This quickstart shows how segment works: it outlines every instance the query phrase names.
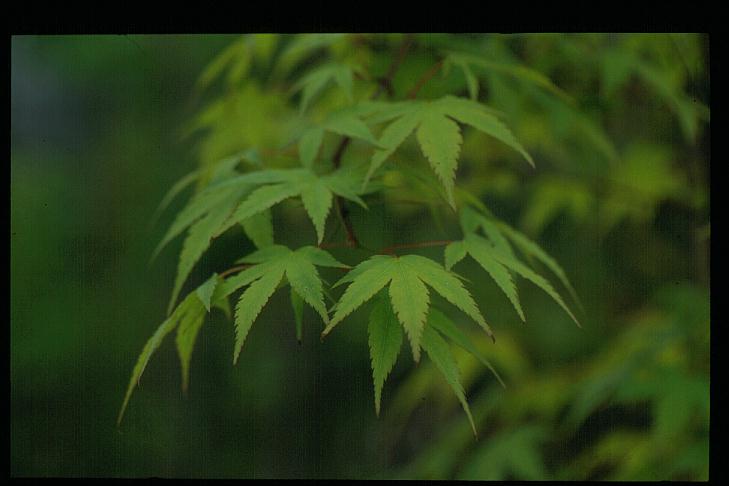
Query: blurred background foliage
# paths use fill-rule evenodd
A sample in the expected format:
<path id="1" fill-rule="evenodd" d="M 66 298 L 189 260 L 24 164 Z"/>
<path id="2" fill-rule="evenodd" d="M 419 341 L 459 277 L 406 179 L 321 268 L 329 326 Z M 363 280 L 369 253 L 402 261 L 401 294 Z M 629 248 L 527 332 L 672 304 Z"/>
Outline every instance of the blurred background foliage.
<path id="1" fill-rule="evenodd" d="M 302 129 L 299 105 L 305 101 L 311 120 L 367 94 L 387 69 L 403 35 L 318 35 L 12 37 L 11 75 L 11 474 L 15 476 L 286 477 L 520 479 L 706 479 L 708 475 L 710 344 L 709 279 L 709 37 L 683 34 L 590 35 L 421 35 L 387 90 L 399 100 L 436 60 L 446 58 L 444 68 L 419 94 L 426 99 L 449 93 L 473 97 L 499 111 L 538 164 L 533 170 L 501 144 L 466 129 L 457 184 L 474 194 L 500 218 L 524 231 L 563 264 L 583 303 L 581 330 L 535 287 L 520 286 L 528 323 L 521 324 L 498 288 L 465 262 L 457 267 L 497 331 L 496 345 L 474 327 L 472 337 L 503 377 L 506 389 L 473 356 L 454 348 L 480 437 L 476 440 L 456 398 L 428 360 L 415 366 L 404 352 L 384 389 L 381 418 L 374 414 L 364 311 L 357 311 L 347 328 L 319 343 L 318 331 L 310 328 L 298 346 L 287 297 L 276 293 L 253 329 L 237 367 L 230 367 L 233 324 L 218 312 L 202 331 L 192 360 L 190 390 L 183 398 L 174 346 L 165 342 L 144 376 L 120 429 L 115 419 L 134 359 L 165 311 L 180 242 L 149 264 L 149 256 L 184 197 L 173 201 L 154 224 L 154 209 L 172 183 L 198 167 L 209 172 L 221 158 L 246 149 L 252 164 L 273 152 L 297 163 L 293 135 Z M 367 247 L 458 236 L 457 222 L 411 142 L 400 149 L 399 170 L 385 174 L 385 203 L 351 208 L 356 234 Z M 195 286 L 253 248 L 241 232 L 221 236 L 192 273 Z M 274 213 L 277 241 L 287 244 L 315 234 L 293 203 Z M 354 142 L 343 162 L 370 154 L 366 145 Z M 323 150 L 331 155 L 339 139 L 326 133 Z M 351 250 L 331 250 L 341 261 L 356 263 Z M 443 249 L 429 248 L 420 251 L 440 261 Z"/>

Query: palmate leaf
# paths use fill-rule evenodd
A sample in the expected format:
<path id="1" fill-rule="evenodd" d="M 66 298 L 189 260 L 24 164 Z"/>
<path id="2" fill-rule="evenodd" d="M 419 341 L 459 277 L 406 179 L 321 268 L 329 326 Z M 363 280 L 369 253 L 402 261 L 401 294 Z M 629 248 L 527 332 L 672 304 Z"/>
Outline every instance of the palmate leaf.
<path id="1" fill-rule="evenodd" d="M 252 263 L 254 266 L 227 280 L 220 295 L 227 295 L 241 287 L 249 285 L 240 298 L 236 307 L 235 323 L 236 327 L 236 341 L 233 362 L 236 363 L 251 326 L 285 276 L 292 289 L 292 301 L 298 326 L 300 316 L 297 311 L 298 297 L 317 311 L 326 325 L 330 321 L 324 303 L 322 283 L 315 266 L 329 266 L 343 268 L 348 267 L 337 261 L 323 249 L 312 247 L 304 247 L 294 251 L 282 245 L 273 245 L 257 251 L 238 261 L 245 263 Z M 297 337 L 300 338 L 300 333 L 297 329 Z"/>
<path id="2" fill-rule="evenodd" d="M 355 188 L 358 184 L 358 175 L 356 171 L 342 168 L 321 177 L 308 169 L 293 169 L 273 171 L 258 171 L 270 173 L 268 177 L 260 177 L 263 185 L 252 191 L 227 220 L 217 228 L 216 235 L 222 233 L 239 221 L 243 221 L 267 210 L 279 202 L 292 197 L 301 197 L 305 209 L 316 229 L 318 242 L 323 241 L 326 218 L 331 208 L 333 196 L 338 195 L 366 207 L 359 194 L 363 193 Z M 212 188 L 235 187 L 239 184 L 247 185 L 256 173 L 251 173 L 225 182 Z"/>
<path id="3" fill-rule="evenodd" d="M 420 357 L 420 342 L 429 305 L 428 286 L 472 318 L 493 337 L 491 330 L 468 292 L 456 276 L 433 261 L 417 255 L 395 256 L 377 255 L 361 263 L 335 285 L 351 282 L 334 308 L 334 316 L 322 333 L 322 337 L 326 336 L 338 323 L 389 284 L 389 293 L 392 306 L 410 341 L 414 360 L 418 361 Z"/>
<path id="4" fill-rule="evenodd" d="M 466 223 L 463 228 L 466 234 L 463 241 L 450 244 L 453 248 L 446 248 L 445 258 L 448 265 L 452 265 L 464 257 L 466 253 L 472 256 L 489 274 L 509 299 L 522 320 L 525 320 L 518 297 L 515 285 L 511 277 L 510 271 L 514 272 L 533 283 L 546 292 L 570 316 L 577 326 L 581 327 L 579 322 L 562 298 L 552 286 L 549 281 L 518 260 L 512 252 L 504 249 L 505 242 L 498 237 L 491 236 L 500 244 L 495 244 L 492 240 L 483 238 L 475 233 L 475 227 L 469 223 L 469 217 L 465 217 Z M 489 230 L 494 232 L 495 228 L 491 226 Z"/>
<path id="5" fill-rule="evenodd" d="M 329 132 L 348 137 L 361 140 L 376 146 L 380 146 L 378 142 L 367 125 L 359 118 L 359 114 L 357 110 L 343 109 L 329 115 L 323 122 L 315 124 L 304 131 L 299 140 L 298 150 L 303 167 L 311 167 L 319 151 L 323 140 L 323 136 L 325 132 Z"/>
<path id="6" fill-rule="evenodd" d="M 387 295 L 383 292 L 378 298 L 370 314 L 368 327 L 371 362 L 373 373 L 376 413 L 379 417 L 382 389 L 385 381 L 395 363 L 402 344 L 402 328 L 395 315 Z"/>
<path id="7" fill-rule="evenodd" d="M 301 91 L 300 113 L 304 113 L 308 107 L 313 98 L 317 96 L 330 82 L 334 82 L 345 94 L 348 100 L 352 102 L 353 96 L 353 72 L 352 67 L 344 64 L 336 63 L 328 63 L 312 70 L 293 86 L 293 93 Z"/>
<path id="8" fill-rule="evenodd" d="M 449 204 L 454 207 L 453 188 L 458 157 L 462 140 L 459 127 L 455 122 L 466 124 L 503 142 L 516 150 L 534 167 L 533 160 L 505 125 L 484 106 L 474 101 L 449 95 L 434 101 L 415 101 L 401 102 L 390 106 L 386 104 L 372 105 L 373 113 L 368 121 L 375 122 L 394 120 L 382 132 L 378 143 L 384 148 L 375 151 L 370 162 L 370 166 L 363 185 L 367 183 L 378 168 L 385 162 L 414 130 L 422 151 L 445 188 Z"/>
<path id="9" fill-rule="evenodd" d="M 515 284 L 508 269 L 498 260 L 492 256 L 491 246 L 487 240 L 478 237 L 474 234 L 468 234 L 463 241 L 455 242 L 448 245 L 445 250 L 445 255 L 446 267 L 450 268 L 467 255 L 471 255 L 482 268 L 487 271 L 492 278 L 509 299 L 522 320 L 525 320 L 524 314 L 520 304 Z"/>
<path id="10" fill-rule="evenodd" d="M 547 280 L 537 275 L 518 260 L 510 244 L 509 240 L 528 258 L 533 258 L 545 265 L 548 269 L 554 273 L 565 287 L 579 307 L 583 308 L 579 298 L 561 266 L 539 246 L 523 234 L 505 223 L 486 216 L 467 206 L 462 208 L 460 218 L 462 229 L 466 235 L 473 233 L 481 229 L 498 254 L 502 255 L 509 262 L 515 262 L 521 271 L 531 276 L 521 275 L 544 289 L 551 296 L 557 294 Z M 572 316 L 563 301 L 560 305 Z M 453 258 L 453 255 L 446 255 L 446 258 Z M 501 264 L 510 267 L 505 261 Z M 457 250 L 452 248 L 451 253 Z M 558 303 L 563 299 L 559 298 Z M 511 269 L 518 273 L 516 269 Z"/>

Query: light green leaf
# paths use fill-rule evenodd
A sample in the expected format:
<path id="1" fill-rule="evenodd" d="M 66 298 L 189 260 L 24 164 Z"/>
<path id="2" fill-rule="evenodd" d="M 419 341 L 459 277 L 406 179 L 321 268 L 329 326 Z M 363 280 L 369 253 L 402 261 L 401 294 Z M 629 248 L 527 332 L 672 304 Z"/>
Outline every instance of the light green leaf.
<path id="1" fill-rule="evenodd" d="M 492 248 L 486 241 L 474 235 L 467 235 L 465 241 L 466 247 L 468 252 L 478 263 L 487 272 L 506 295 L 514 307 L 522 321 L 526 320 L 520 303 L 515 285 L 509 272 L 505 266 L 492 256 L 493 253 Z"/>
<path id="2" fill-rule="evenodd" d="M 291 286 L 301 298 L 318 312 L 325 324 L 329 324 L 329 320 L 323 297 L 321 280 L 315 267 L 306 257 L 306 255 L 295 251 L 286 261 L 286 276 Z"/>
<path id="3" fill-rule="evenodd" d="M 417 269 L 417 273 L 420 279 L 451 303 L 457 307 L 478 323 L 487 333 L 494 340 L 495 339 L 492 330 L 483 317 L 468 291 L 465 288 L 460 280 L 453 273 L 446 270 L 435 262 L 419 255 L 408 255 L 400 258 L 404 263 L 408 264 Z"/>
<path id="4" fill-rule="evenodd" d="M 195 291 L 196 294 L 207 311 L 210 312 L 211 308 L 211 300 L 220 280 L 216 272 L 212 276 Z"/>
<path id="5" fill-rule="evenodd" d="M 416 128 L 420 122 L 420 111 L 411 107 L 408 111 L 395 121 L 388 125 L 383 131 L 379 140 L 379 145 L 385 147 L 385 149 L 376 150 L 370 162 L 370 166 L 363 184 L 363 188 L 375 172 L 392 154 Z"/>
<path id="6" fill-rule="evenodd" d="M 265 210 L 244 220 L 241 223 L 247 236 L 254 244 L 258 248 L 262 248 L 268 246 L 273 245 L 274 241 L 272 217 L 270 210 Z"/>
<path id="7" fill-rule="evenodd" d="M 322 333 L 323 338 L 340 322 L 348 315 L 372 297 L 392 279 L 393 270 L 393 266 L 386 262 L 380 260 L 380 262 L 370 266 L 367 270 L 357 274 L 356 279 L 347 288 L 335 307 L 335 312 L 334 316 Z"/>
<path id="8" fill-rule="evenodd" d="M 336 268 L 349 268 L 349 266 L 338 261 L 327 252 L 321 248 L 310 246 L 306 246 L 296 250 L 296 252 L 306 256 L 309 261 L 315 265 L 320 266 Z"/>
<path id="9" fill-rule="evenodd" d="M 524 254 L 535 258 L 542 263 L 554 273 L 571 294 L 578 306 L 583 307 L 575 290 L 571 284 L 564 271 L 554 258 L 545 252 L 541 247 L 521 233 L 504 223 L 500 223 L 499 227 L 514 243 Z"/>
<path id="10" fill-rule="evenodd" d="M 142 375 L 150 358 L 159 347 L 166 336 L 175 329 L 183 315 L 187 312 L 189 306 L 200 303 L 193 293 L 186 297 L 175 310 L 157 329 L 145 344 L 141 352 L 133 369 L 127 389 L 117 420 L 117 425 L 120 424 L 127 406 L 130 398 Z"/>
<path id="11" fill-rule="evenodd" d="M 440 101 L 440 105 L 446 112 L 450 116 L 462 123 L 467 124 L 499 140 L 513 148 L 523 155 L 530 165 L 534 166 L 533 160 L 523 147 L 516 139 L 507 127 L 493 115 L 488 113 L 476 102 L 468 100 L 447 96 Z"/>
<path id="12" fill-rule="evenodd" d="M 324 237 L 326 219 L 332 205 L 333 200 L 333 196 L 330 190 L 322 180 L 317 178 L 311 184 L 307 184 L 301 193 L 301 198 L 305 209 L 314 224 L 317 234 L 317 243 L 321 243 Z"/>
<path id="13" fill-rule="evenodd" d="M 236 364 L 249 330 L 265 304 L 270 298 L 283 278 L 284 270 L 284 266 L 279 264 L 270 268 L 268 272 L 249 286 L 241 296 L 236 307 L 235 323 L 236 327 L 236 340 L 234 354 L 233 363 Z"/>
<path id="14" fill-rule="evenodd" d="M 369 345 L 374 385 L 376 413 L 379 417 L 382 389 L 385 381 L 395 363 L 402 344 L 402 331 L 401 326 L 391 307 L 388 297 L 385 293 L 381 293 L 370 314 L 368 330 L 369 334 Z"/>
<path id="15" fill-rule="evenodd" d="M 528 267 L 517 260 L 503 253 L 494 250 L 491 255 L 505 266 L 533 283 L 543 290 L 558 303 L 579 327 L 581 326 L 578 320 L 564 302 L 560 295 L 554 289 L 550 283 L 544 278 L 537 274 Z"/>
<path id="16" fill-rule="evenodd" d="M 423 152 L 434 171 L 445 187 L 449 204 L 455 208 L 455 202 L 453 198 L 453 189 L 458 158 L 462 142 L 462 137 L 458 125 L 447 117 L 433 112 L 429 112 L 423 116 L 416 132 L 416 136 Z"/>
<path id="17" fill-rule="evenodd" d="M 315 127 L 306 131 L 299 141 L 299 146 L 298 144 L 300 158 L 302 163 L 305 167 L 310 168 L 315 160 L 320 148 L 322 141 L 324 132 L 323 128 Z"/>
<path id="18" fill-rule="evenodd" d="M 467 256 L 466 245 L 461 241 L 457 241 L 447 245 L 444 252 L 445 269 L 450 270 L 454 265 Z"/>
<path id="19" fill-rule="evenodd" d="M 459 373 L 456 361 L 452 355 L 448 345 L 438 333 L 429 327 L 426 326 L 423 332 L 422 341 L 423 348 L 436 366 L 441 372 L 453 390 L 467 415 L 473 431 L 474 435 L 477 436 L 475 424 L 468 404 L 465 396 L 465 392 L 460 382 Z"/>
<path id="20" fill-rule="evenodd" d="M 176 341 L 176 345 L 181 365 L 182 381 L 182 391 L 186 394 L 189 383 L 189 370 L 192 352 L 199 331 L 204 321 L 205 315 L 205 310 L 199 301 L 196 305 L 191 305 L 187 311 L 182 317 L 179 325 L 177 329 Z"/>
<path id="21" fill-rule="evenodd" d="M 418 278 L 418 274 L 409 266 L 398 263 L 389 287 L 389 292 L 393 308 L 399 320 L 402 324 L 406 332 L 412 348 L 414 361 L 419 363 L 420 355 L 420 342 L 429 306 L 429 295 L 425 284 Z"/>
<path id="22" fill-rule="evenodd" d="M 263 186 L 253 191 L 245 201 L 240 204 L 226 224 L 221 228 L 223 231 L 239 221 L 242 221 L 261 212 L 286 199 L 295 196 L 299 194 L 300 188 L 297 184 L 291 183 L 280 183 L 282 184 L 269 185 Z"/>
<path id="23" fill-rule="evenodd" d="M 432 327 L 455 344 L 462 348 L 471 354 L 489 369 L 494 375 L 502 386 L 506 389 L 506 386 L 499 374 L 485 356 L 477 349 L 460 329 L 444 314 L 435 308 L 431 307 L 428 316 L 426 325 Z"/>
<path id="24" fill-rule="evenodd" d="M 223 202 L 215 211 L 211 211 L 208 215 L 194 224 L 190 229 L 187 237 L 184 242 L 179 261 L 177 273 L 173 289 L 168 308 L 168 314 L 170 313 L 181 290 L 184 283 L 194 266 L 202 255 L 208 248 L 212 239 L 218 234 L 221 227 L 227 219 L 237 203 L 238 195 L 234 193 L 228 195 L 228 199 Z"/>

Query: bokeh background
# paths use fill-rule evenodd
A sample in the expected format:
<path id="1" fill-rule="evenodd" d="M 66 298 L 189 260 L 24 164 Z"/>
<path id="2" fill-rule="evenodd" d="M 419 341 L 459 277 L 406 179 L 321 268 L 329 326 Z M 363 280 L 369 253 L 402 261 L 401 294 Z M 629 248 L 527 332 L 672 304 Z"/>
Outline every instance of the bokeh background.
<path id="1" fill-rule="evenodd" d="M 270 138 L 279 121 L 297 115 L 296 97 L 284 86 L 268 91 L 266 66 L 229 57 L 228 74 L 202 91 L 198 79 L 215 57 L 241 42 L 239 36 L 13 36 L 11 48 L 11 476 L 362 478 L 375 477 L 491 479 L 706 479 L 708 475 L 710 344 L 709 281 L 709 39 L 702 35 L 600 35 L 418 36 L 418 42 L 488 54 L 495 64 L 479 74 L 480 98 L 508 115 L 511 128 L 537 161 L 536 171 L 520 167 L 504 149 L 479 136 L 465 136 L 462 159 L 487 166 L 486 177 L 460 172 L 458 182 L 480 197 L 499 217 L 527 233 L 562 264 L 584 303 L 580 330 L 538 289 L 519 283 L 528 323 L 520 324 L 498 289 L 466 262 L 455 268 L 472 282 L 471 289 L 500 336 L 495 346 L 474 331 L 474 337 L 506 380 L 506 390 L 478 362 L 454 349 L 480 434 L 475 441 L 458 402 L 428 361 L 415 367 L 404 352 L 385 386 L 381 418 L 375 417 L 364 312 L 321 344 L 313 328 L 297 344 L 287 295 L 277 293 L 252 330 L 238 365 L 231 367 L 233 324 L 219 312 L 203 327 L 192 359 L 191 384 L 186 397 L 180 392 L 179 365 L 170 339 L 153 358 L 119 428 L 115 422 L 131 370 L 142 346 L 164 316 L 181 242 L 177 241 L 150 264 L 149 257 L 185 196 L 153 222 L 155 208 L 172 183 L 201 164 Z M 427 211 L 407 205 L 388 213 L 383 205 L 352 215 L 362 239 L 374 247 L 397 241 L 434 239 Z M 311 45 L 324 51 L 301 60 L 294 77 L 325 56 L 346 56 L 348 46 L 357 46 L 360 61 L 383 74 L 402 36 L 337 36 Z M 198 283 L 252 248 L 238 233 L 217 241 L 192 274 Z M 410 56 L 392 83 L 396 93 L 403 93 L 432 62 L 427 52 Z M 468 94 L 466 81 L 455 67 L 422 89 L 421 97 L 439 96 L 439 90 Z M 190 123 L 213 99 L 238 107 L 217 115 L 204 134 L 190 135 Z M 308 224 L 283 216 L 287 236 L 313 231 Z M 268 48 L 273 54 L 284 51 L 292 36 L 278 36 Z M 440 260 L 442 249 L 426 249 L 421 253 Z M 350 253 L 332 251 L 341 260 L 354 264 Z"/>

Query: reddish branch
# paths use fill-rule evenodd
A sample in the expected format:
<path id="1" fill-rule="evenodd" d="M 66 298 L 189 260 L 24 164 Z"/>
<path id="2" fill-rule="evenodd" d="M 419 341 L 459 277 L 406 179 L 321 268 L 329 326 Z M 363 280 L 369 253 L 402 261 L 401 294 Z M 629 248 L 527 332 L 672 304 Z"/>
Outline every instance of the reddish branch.
<path id="1" fill-rule="evenodd" d="M 384 78 L 378 86 L 377 90 L 373 94 L 371 98 L 373 100 L 380 96 L 383 90 L 387 90 L 391 94 L 391 83 L 394 76 L 404 59 L 413 41 L 413 34 L 408 34 L 403 41 L 396 57 L 391 64 Z M 354 232 L 350 218 L 348 216 L 348 210 L 344 202 L 339 197 L 335 197 L 335 208 L 346 232 L 348 246 L 353 247 L 360 246 Z M 351 137 L 344 137 L 337 148 L 333 157 L 333 164 L 335 168 L 339 168 L 341 164 L 341 160 L 344 153 L 351 141 Z"/>
<path id="2" fill-rule="evenodd" d="M 443 246 L 447 245 L 453 242 L 453 240 L 434 240 L 430 241 L 411 243 L 394 245 L 386 247 L 380 250 L 380 254 L 388 254 L 393 255 L 396 250 L 409 249 L 425 248 L 426 247 Z"/>
<path id="3" fill-rule="evenodd" d="M 423 86 L 435 76 L 439 70 L 443 67 L 444 61 L 442 59 L 435 64 L 420 78 L 416 84 L 410 91 L 406 97 L 410 99 L 415 99 L 417 95 Z"/>

